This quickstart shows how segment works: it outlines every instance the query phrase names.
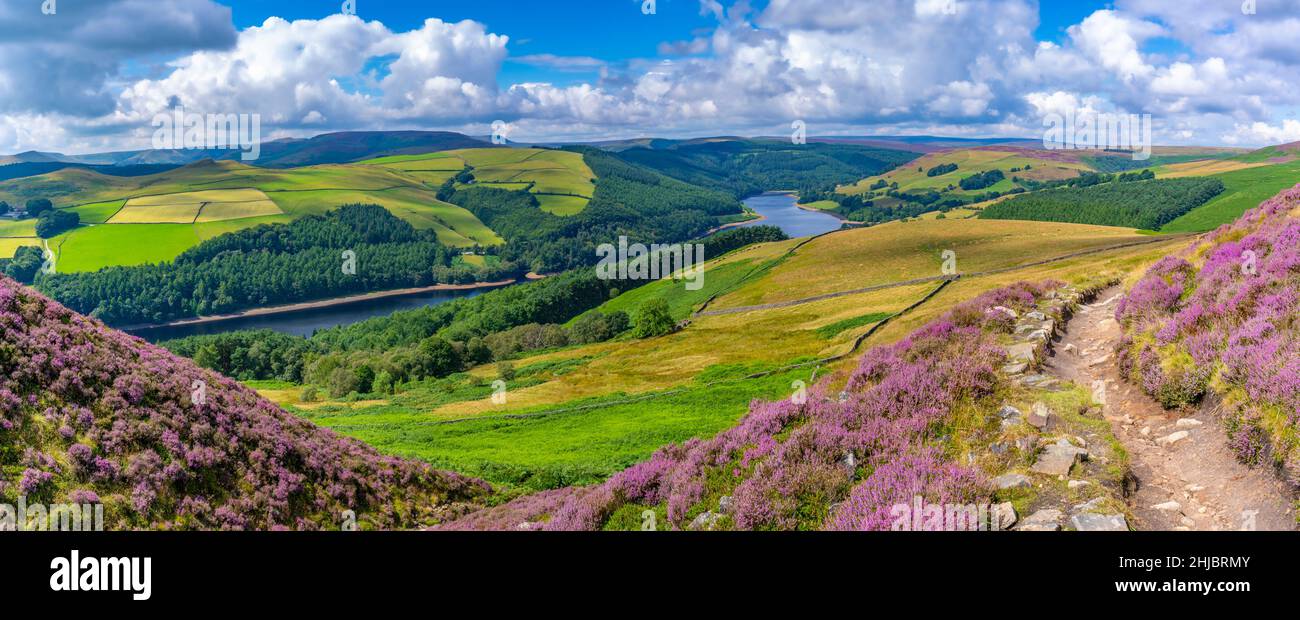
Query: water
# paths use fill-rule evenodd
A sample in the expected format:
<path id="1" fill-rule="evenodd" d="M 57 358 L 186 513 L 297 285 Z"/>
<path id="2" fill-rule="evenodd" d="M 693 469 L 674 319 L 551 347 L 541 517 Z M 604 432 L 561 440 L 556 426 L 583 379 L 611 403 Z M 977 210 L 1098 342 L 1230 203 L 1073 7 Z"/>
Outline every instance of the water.
<path id="1" fill-rule="evenodd" d="M 279 332 L 299 336 L 310 336 L 317 330 L 355 323 L 374 317 L 385 316 L 396 312 L 441 304 L 457 299 L 477 296 L 494 289 L 490 288 L 467 290 L 435 291 L 360 301 L 327 307 L 294 311 L 276 314 L 243 317 L 205 323 L 151 328 L 129 331 L 134 335 L 154 342 L 199 335 L 208 335 L 240 330 L 268 329 Z"/>
<path id="2" fill-rule="evenodd" d="M 791 238 L 810 236 L 841 229 L 841 221 L 833 215 L 797 208 L 797 198 L 794 194 L 778 193 L 768 193 L 749 198 L 743 201 L 746 206 L 765 217 L 764 220 L 748 223 L 743 226 L 771 225 L 779 227 Z"/>

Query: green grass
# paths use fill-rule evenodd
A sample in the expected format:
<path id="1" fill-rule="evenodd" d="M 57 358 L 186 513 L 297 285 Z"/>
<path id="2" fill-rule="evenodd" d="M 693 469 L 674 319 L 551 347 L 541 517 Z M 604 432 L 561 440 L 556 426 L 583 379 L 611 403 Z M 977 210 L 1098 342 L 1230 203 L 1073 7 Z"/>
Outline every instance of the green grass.
<path id="1" fill-rule="evenodd" d="M 694 291 L 686 290 L 683 282 L 675 282 L 671 280 L 660 280 L 629 291 L 602 305 L 596 310 L 603 313 L 622 311 L 634 318 L 644 304 L 653 299 L 662 299 L 667 302 L 670 312 L 674 319 L 680 320 L 689 317 L 696 307 L 715 294 L 730 289 L 754 268 L 754 261 L 740 260 L 717 266 L 706 265 L 704 272 L 704 285 L 700 290 Z"/>
<path id="2" fill-rule="evenodd" d="M 467 210 L 437 200 L 434 188 L 450 172 L 407 172 L 378 165 L 327 165 L 279 170 L 258 168 L 234 162 L 204 162 L 159 174 L 139 177 L 113 177 L 82 169 L 66 169 L 44 175 L 0 182 L 0 199 L 15 203 L 31 197 L 48 197 L 59 207 L 78 212 L 84 224 L 129 225 L 130 229 L 111 232 L 85 228 L 69 233 L 60 254 L 60 270 L 91 271 L 104 267 L 171 260 L 181 251 L 221 232 L 229 232 L 265 223 L 288 221 L 309 214 L 319 214 L 350 203 L 374 203 L 385 207 L 418 228 L 435 230 L 440 241 L 452 247 L 493 246 L 505 242 Z M 209 203 L 197 216 L 137 210 L 125 214 L 122 207 L 129 199 L 132 206 L 168 205 Z M 462 160 L 453 156 L 404 156 L 401 166 L 462 167 Z M 4 236 L 34 236 L 34 222 L 0 224 L 13 230 Z M 154 226 L 165 223 L 186 222 L 194 228 L 186 234 L 174 228 Z M 555 157 L 546 152 L 537 165 L 563 168 Z M 519 159 L 535 153 L 531 151 L 513 155 Z M 113 248 L 114 243 L 139 247 Z M 271 215 L 281 209 L 285 215 Z"/>
<path id="3" fill-rule="evenodd" d="M 0 220 L 0 237 L 36 237 L 35 229 L 36 219 L 26 219 L 24 220 Z"/>
<path id="4" fill-rule="evenodd" d="M 13 258 L 19 247 L 32 246 L 38 247 L 42 244 L 39 239 L 35 238 L 0 237 L 0 259 L 6 259 Z"/>
<path id="5" fill-rule="evenodd" d="M 843 332 L 860 327 L 877 323 L 891 316 L 889 313 L 871 313 L 857 317 L 840 321 L 819 328 L 815 331 L 824 338 L 829 339 L 833 338 Z"/>
<path id="6" fill-rule="evenodd" d="M 1213 175 L 1223 181 L 1226 189 L 1218 197 L 1172 221 L 1161 228 L 1161 232 L 1171 233 L 1208 231 L 1236 220 L 1244 213 L 1283 190 L 1300 183 L 1300 161 L 1253 168 Z"/>
<path id="7" fill-rule="evenodd" d="M 125 204 L 126 200 L 115 200 L 98 203 L 93 203 L 76 207 L 72 207 L 67 210 L 77 213 L 80 217 L 82 223 L 93 224 L 101 224 L 106 222 L 116 214 Z"/>
<path id="8" fill-rule="evenodd" d="M 64 273 L 95 271 L 109 265 L 137 265 L 171 261 L 183 251 L 197 244 L 199 240 L 194 227 L 187 224 L 86 225 L 51 240 L 51 247 L 57 248 L 57 272 Z"/>
<path id="9" fill-rule="evenodd" d="M 437 466 L 484 478 L 493 483 L 537 489 L 593 483 L 645 459 L 662 446 L 696 437 L 707 438 L 734 424 L 747 410 L 753 398 L 775 399 L 789 395 L 793 380 L 809 378 L 807 368 L 756 379 L 735 381 L 708 387 L 693 385 L 677 393 L 643 401 L 619 404 L 626 397 L 620 394 L 563 405 L 603 405 L 594 409 L 529 418 L 484 418 L 448 424 L 426 424 L 428 417 L 390 405 L 350 411 L 343 415 L 325 411 L 299 412 L 310 420 L 366 442 L 386 452 L 425 460 Z"/>
<path id="10" fill-rule="evenodd" d="M 535 196 L 540 204 L 541 210 L 560 216 L 565 216 L 574 215 L 581 212 L 587 205 L 589 201 L 587 198 L 572 196 L 544 195 Z"/>

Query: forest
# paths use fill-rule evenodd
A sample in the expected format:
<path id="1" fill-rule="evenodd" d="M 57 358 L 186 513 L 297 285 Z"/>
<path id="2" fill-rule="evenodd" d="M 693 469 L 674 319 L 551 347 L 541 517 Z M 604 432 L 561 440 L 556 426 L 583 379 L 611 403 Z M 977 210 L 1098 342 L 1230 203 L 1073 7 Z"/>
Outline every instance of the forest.
<path id="1" fill-rule="evenodd" d="M 1204 204 L 1225 190 L 1222 180 L 1215 178 L 1190 177 L 1174 179 L 1124 181 L 1119 178 L 1109 182 L 1083 186 L 1058 188 L 1020 195 L 986 207 L 980 214 L 979 218 L 1046 221 L 1129 227 L 1146 230 L 1156 230 L 1184 214 Z"/>

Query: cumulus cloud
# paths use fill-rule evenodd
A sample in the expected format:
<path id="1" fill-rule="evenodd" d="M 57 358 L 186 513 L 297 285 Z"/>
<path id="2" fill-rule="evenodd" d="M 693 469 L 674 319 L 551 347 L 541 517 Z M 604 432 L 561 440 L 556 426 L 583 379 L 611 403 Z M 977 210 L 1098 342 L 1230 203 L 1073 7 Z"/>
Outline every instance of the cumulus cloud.
<path id="1" fill-rule="evenodd" d="M 747 1 L 700 0 L 700 14 L 715 21 L 714 27 L 659 46 L 659 57 L 611 63 L 596 57 L 536 53 L 511 57 L 509 33 L 492 33 L 482 22 L 429 19 L 407 32 L 345 14 L 297 22 L 276 18 L 235 33 L 228 10 L 207 0 L 61 2 L 60 13 L 46 22 L 26 3 L 0 1 L 0 149 L 47 140 L 44 146 L 112 141 L 147 142 L 152 116 L 179 104 L 196 113 L 258 113 L 272 135 L 296 135 L 342 129 L 443 128 L 482 131 L 498 118 L 510 122 L 517 140 L 588 139 L 652 133 L 667 135 L 781 132 L 794 120 L 805 120 L 811 133 L 920 132 L 962 135 L 1038 135 L 1046 113 L 1147 112 L 1155 117 L 1158 141 L 1262 143 L 1290 135 L 1287 117 L 1300 61 L 1300 0 L 1273 0 L 1249 15 L 1234 1 L 1190 12 L 1181 0 L 1118 0 L 1114 7 L 1087 14 L 1060 42 L 1037 41 L 1038 3 L 1029 0 L 771 0 L 758 10 Z M 595 72 L 599 78 L 582 83 L 498 83 L 506 60 L 560 73 Z M 151 72 L 124 76 L 122 67 L 138 58 L 170 58 Z M 1150 52 L 1155 41 L 1164 41 L 1161 54 Z"/>

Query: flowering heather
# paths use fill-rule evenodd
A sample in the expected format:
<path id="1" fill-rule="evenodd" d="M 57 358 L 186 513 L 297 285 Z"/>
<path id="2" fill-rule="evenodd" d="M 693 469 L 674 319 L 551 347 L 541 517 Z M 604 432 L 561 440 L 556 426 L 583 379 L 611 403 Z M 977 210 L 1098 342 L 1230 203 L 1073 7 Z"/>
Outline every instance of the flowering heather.
<path id="1" fill-rule="evenodd" d="M 809 389 L 806 402 L 755 402 L 737 425 L 707 440 L 696 439 L 662 448 L 650 458 L 593 487 L 565 489 L 532 495 L 451 522 L 444 529 L 514 529 L 601 530 L 618 511 L 659 508 L 668 518 L 658 529 L 686 529 L 698 522 L 712 523 L 711 527 L 753 530 L 833 529 L 889 529 L 883 517 L 893 505 L 920 495 L 936 501 L 987 499 L 991 493 L 981 473 L 951 461 L 941 452 L 943 430 L 957 406 L 992 394 L 1007 353 L 996 341 L 1013 328 L 1008 313 L 994 309 L 999 306 L 1022 312 L 1032 309 L 1045 292 L 1059 283 L 1037 285 L 1023 283 L 988 293 L 961 305 L 897 343 L 869 350 L 849 378 L 844 398 L 832 394 L 828 381 Z"/>
<path id="2" fill-rule="evenodd" d="M 434 470 L 425 465 L 381 455 L 358 441 L 343 438 L 278 409 L 249 389 L 165 351 L 79 315 L 0 276 L 0 466 L 8 479 L 0 488 L 0 500 L 12 504 L 19 493 L 50 501 L 103 501 L 107 528 L 192 529 L 311 529 L 339 527 L 344 510 L 354 510 L 363 526 L 382 528 L 415 527 L 437 523 L 460 503 L 488 492 L 485 483 Z M 192 403 L 196 383 L 204 387 L 205 398 Z"/>
<path id="3" fill-rule="evenodd" d="M 1127 332 L 1119 351 L 1121 370 L 1169 408 L 1194 404 L 1213 387 L 1225 403 L 1231 445 L 1245 463 L 1262 463 L 1268 454 L 1289 472 L 1300 472 L 1300 450 L 1296 449 L 1300 425 L 1300 322 L 1300 189 L 1300 185 L 1276 196 L 1188 248 L 1182 256 L 1164 258 L 1139 281 L 1116 312 Z M 1300 485 L 1300 475 L 1291 474 L 1293 484 Z"/>

